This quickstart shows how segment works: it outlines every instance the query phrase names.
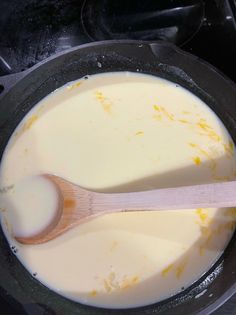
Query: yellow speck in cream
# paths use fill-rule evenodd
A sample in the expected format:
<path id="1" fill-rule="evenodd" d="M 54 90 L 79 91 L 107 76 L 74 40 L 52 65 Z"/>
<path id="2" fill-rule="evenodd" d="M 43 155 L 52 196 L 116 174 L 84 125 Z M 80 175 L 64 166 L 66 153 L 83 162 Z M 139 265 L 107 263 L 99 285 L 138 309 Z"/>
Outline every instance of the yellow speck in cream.
<path id="1" fill-rule="evenodd" d="M 184 119 L 179 119 L 178 121 L 185 124 L 191 123 L 190 122 Z"/>
<path id="2" fill-rule="evenodd" d="M 101 91 L 97 91 L 96 90 L 95 95 L 98 100 L 104 101 L 105 99 L 105 98 L 102 92 Z"/>
<path id="3" fill-rule="evenodd" d="M 199 156 L 194 157 L 192 158 L 195 164 L 198 166 L 201 164 L 201 160 Z"/>
<path id="4" fill-rule="evenodd" d="M 203 133 L 212 139 L 218 142 L 222 139 L 221 138 L 215 131 L 212 127 L 212 126 L 209 125 L 205 119 L 201 118 L 197 123 L 197 126 L 201 128 L 202 132 L 203 131 L 205 132 Z"/>
<path id="5" fill-rule="evenodd" d="M 139 131 L 134 134 L 137 136 L 139 136 L 144 134 L 144 132 L 143 131 Z"/>
<path id="6" fill-rule="evenodd" d="M 94 297 L 98 294 L 97 290 L 93 290 L 89 292 L 89 295 L 93 297 Z"/>
<path id="7" fill-rule="evenodd" d="M 105 112 L 109 113 L 110 115 L 112 107 L 112 103 L 105 97 L 101 91 L 95 91 L 95 96 L 98 101 L 99 101 L 103 108 Z"/>
<path id="8" fill-rule="evenodd" d="M 179 264 L 176 268 L 175 274 L 178 279 L 180 278 L 183 273 L 185 269 L 186 265 L 187 262 L 185 260 L 183 263 Z"/>
<path id="9" fill-rule="evenodd" d="M 103 102 L 102 106 L 103 106 L 104 111 L 108 113 L 111 113 L 112 104 L 109 102 Z"/>
<path id="10" fill-rule="evenodd" d="M 174 265 L 172 262 L 171 264 L 169 264 L 166 268 L 162 270 L 161 274 L 163 275 L 161 276 L 167 276 L 169 272 L 173 269 Z"/>
<path id="11" fill-rule="evenodd" d="M 173 121 L 174 119 L 174 118 L 173 114 L 169 113 L 163 106 L 160 106 L 160 109 L 163 114 L 170 120 Z"/>
<path id="12" fill-rule="evenodd" d="M 198 147 L 197 146 L 197 144 L 191 143 L 189 143 L 190 146 L 194 148 Z"/>
<path id="13" fill-rule="evenodd" d="M 192 113 L 188 111 L 182 111 L 183 114 L 188 115 Z"/>
<path id="14" fill-rule="evenodd" d="M 217 164 L 215 160 L 211 155 L 211 154 L 207 152 L 207 151 L 203 149 L 197 144 L 193 143 L 189 143 L 189 144 L 191 147 L 196 149 L 197 151 L 198 149 L 199 154 L 201 154 L 207 158 L 211 163 L 210 164 L 210 169 L 213 171 L 215 171 Z"/>
<path id="15" fill-rule="evenodd" d="M 135 277 L 127 278 L 125 277 L 120 286 L 121 289 L 127 289 L 137 284 L 140 280 L 138 276 L 133 276 Z"/>
<path id="16" fill-rule="evenodd" d="M 160 106 L 156 105 L 153 105 L 154 110 L 160 112 L 161 111 Z"/>
<path id="17" fill-rule="evenodd" d="M 73 84 L 67 86 L 67 90 L 69 90 L 69 91 L 77 87 L 81 86 L 82 82 L 77 82 Z"/>
<path id="18" fill-rule="evenodd" d="M 208 218 L 208 214 L 207 214 L 206 210 L 202 209 L 203 208 L 198 208 L 197 210 L 196 208 L 196 213 L 203 224 L 204 223 L 205 223 Z"/>
<path id="19" fill-rule="evenodd" d="M 34 123 L 38 118 L 38 116 L 36 115 L 32 115 L 25 123 L 23 126 L 23 131 L 25 131 L 31 128 Z"/>

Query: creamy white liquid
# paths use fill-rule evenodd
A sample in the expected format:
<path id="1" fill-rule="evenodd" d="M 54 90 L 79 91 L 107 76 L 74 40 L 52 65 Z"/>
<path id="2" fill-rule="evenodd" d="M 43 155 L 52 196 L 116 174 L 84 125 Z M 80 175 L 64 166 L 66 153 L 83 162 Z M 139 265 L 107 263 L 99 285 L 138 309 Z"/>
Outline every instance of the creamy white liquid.
<path id="1" fill-rule="evenodd" d="M 38 234 L 48 226 L 52 222 L 56 215 L 58 208 L 58 193 L 54 185 L 47 179 L 42 176 L 35 176 L 31 177 L 28 177 L 18 182 L 12 187 L 9 190 L 5 199 L 5 207 L 11 210 L 5 212 L 6 221 L 11 222 L 12 234 L 18 237 L 29 237 Z M 2 198 L 2 206 L 4 205 L 4 201 Z"/>
<path id="2" fill-rule="evenodd" d="M 223 125 L 212 111 L 199 99 L 183 88 L 165 80 L 145 75 L 124 72 L 92 76 L 87 80 L 77 81 L 58 90 L 42 101 L 26 116 L 13 135 L 6 149 L 1 163 L 0 187 L 11 187 L 1 194 L 2 216 L 2 224 L 10 244 L 18 247 L 17 255 L 26 268 L 48 287 L 62 295 L 77 301 L 92 305 L 114 308 L 121 308 L 144 305 L 155 302 L 175 294 L 191 284 L 210 268 L 222 252 L 230 239 L 235 227 L 235 209 L 197 209 L 182 211 L 120 213 L 102 216 L 81 225 L 66 233 L 62 236 L 45 244 L 35 246 L 18 244 L 13 240 L 12 233 L 30 234 L 47 226 L 55 211 L 55 191 L 42 187 L 45 200 L 38 199 L 36 207 L 26 200 L 26 208 L 12 191 L 21 182 L 36 175 L 50 173 L 58 175 L 86 188 L 99 191 L 131 191 L 220 181 L 233 180 L 236 176 L 235 150 L 232 140 Z M 15 216 L 19 217 L 20 227 L 16 223 Z M 35 220 L 36 212 L 39 219 Z"/>

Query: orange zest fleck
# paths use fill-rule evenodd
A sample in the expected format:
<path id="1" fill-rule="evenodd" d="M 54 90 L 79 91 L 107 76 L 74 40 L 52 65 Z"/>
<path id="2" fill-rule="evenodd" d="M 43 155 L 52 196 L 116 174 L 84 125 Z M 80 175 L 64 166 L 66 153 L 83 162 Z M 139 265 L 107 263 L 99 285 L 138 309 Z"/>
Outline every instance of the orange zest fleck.
<path id="1" fill-rule="evenodd" d="M 182 123 L 187 124 L 190 122 L 184 119 L 179 119 L 178 121 Z"/>
<path id="2" fill-rule="evenodd" d="M 160 106 L 156 105 L 153 105 L 154 110 L 160 112 L 161 111 Z"/>
<path id="3" fill-rule="evenodd" d="M 96 91 L 95 94 L 95 96 L 97 99 L 101 104 L 105 112 L 109 113 L 110 115 L 112 107 L 112 103 L 105 97 L 101 91 Z"/>
<path id="4" fill-rule="evenodd" d="M 91 290 L 93 291 L 89 292 L 89 295 L 93 297 L 94 297 L 98 294 L 97 290 Z"/>
<path id="5" fill-rule="evenodd" d="M 79 87 L 82 83 L 83 82 L 77 82 L 71 85 L 68 85 L 67 88 L 69 90 L 71 90 L 75 88 L 75 87 Z"/>
<path id="6" fill-rule="evenodd" d="M 189 143 L 190 146 L 194 148 L 195 148 L 199 145 L 193 143 Z"/>
<path id="7" fill-rule="evenodd" d="M 38 116 L 36 115 L 32 115 L 26 122 L 23 127 L 23 131 L 25 131 L 31 128 L 33 124 L 38 118 Z"/>
<path id="8" fill-rule="evenodd" d="M 173 269 L 174 265 L 172 262 L 171 264 L 169 264 L 166 268 L 162 270 L 161 274 L 163 275 L 161 276 L 167 276 L 169 272 Z"/>
<path id="9" fill-rule="evenodd" d="M 212 126 L 209 125 L 205 119 L 201 118 L 197 123 L 197 126 L 201 128 L 202 131 L 204 131 L 204 133 L 212 139 L 218 142 L 222 139 L 221 138 L 215 131 L 212 127 Z"/>
<path id="10" fill-rule="evenodd" d="M 177 266 L 175 274 L 178 279 L 180 278 L 184 271 L 186 266 L 186 261 L 182 263 L 178 266 Z"/>
<path id="11" fill-rule="evenodd" d="M 208 159 L 211 163 L 210 165 L 210 169 L 213 171 L 215 171 L 217 165 L 215 160 L 207 151 L 203 149 L 197 144 L 193 143 L 189 143 L 189 145 L 193 148 L 197 149 L 199 153 L 208 158 Z"/>
<path id="12" fill-rule="evenodd" d="M 162 106 L 160 106 L 160 109 L 161 111 L 168 119 L 173 121 L 174 119 L 174 115 L 170 113 Z"/>
<path id="13" fill-rule="evenodd" d="M 127 289 L 133 286 L 139 282 L 140 281 L 138 276 L 135 276 L 131 278 L 125 278 L 121 284 L 120 288 L 123 289 Z"/>
<path id="14" fill-rule="evenodd" d="M 134 134 L 138 136 L 139 135 L 143 135 L 145 133 L 143 131 L 139 131 Z"/>
<path id="15" fill-rule="evenodd" d="M 199 156 L 194 157 L 192 158 L 194 162 L 197 166 L 201 164 L 201 160 Z"/>
<path id="16" fill-rule="evenodd" d="M 196 213 L 203 224 L 204 223 L 205 223 L 208 218 L 208 215 L 205 209 L 205 212 L 204 209 L 200 208 L 198 208 L 197 210 L 196 208 Z"/>
<path id="17" fill-rule="evenodd" d="M 97 92 L 96 90 L 95 95 L 98 100 L 105 100 L 105 98 L 102 92 L 98 91 Z"/>

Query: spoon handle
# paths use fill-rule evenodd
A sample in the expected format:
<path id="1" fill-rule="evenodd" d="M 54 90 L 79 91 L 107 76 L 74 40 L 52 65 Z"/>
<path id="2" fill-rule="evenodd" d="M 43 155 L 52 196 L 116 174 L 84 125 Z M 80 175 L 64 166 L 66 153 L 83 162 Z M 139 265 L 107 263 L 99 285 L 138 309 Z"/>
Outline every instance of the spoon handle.
<path id="1" fill-rule="evenodd" d="M 108 194 L 94 194 L 93 207 L 96 212 L 104 211 L 115 212 L 123 210 L 133 211 L 142 210 L 153 210 L 184 209 L 207 208 L 212 208 L 231 207 L 236 206 L 236 181 L 230 181 L 232 182 L 227 182 L 179 187 L 175 188 L 159 189 L 150 191 L 126 193 Z"/>

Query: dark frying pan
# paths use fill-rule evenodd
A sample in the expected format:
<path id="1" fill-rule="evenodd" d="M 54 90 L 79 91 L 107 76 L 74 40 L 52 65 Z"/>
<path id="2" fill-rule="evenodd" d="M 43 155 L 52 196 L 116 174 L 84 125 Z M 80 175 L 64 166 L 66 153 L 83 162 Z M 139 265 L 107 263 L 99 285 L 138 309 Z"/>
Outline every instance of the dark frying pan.
<path id="1" fill-rule="evenodd" d="M 0 158 L 13 131 L 23 117 L 35 104 L 49 93 L 69 81 L 91 74 L 114 71 L 131 71 L 151 74 L 165 78 L 183 86 L 193 92 L 210 106 L 224 123 L 236 143 L 236 87 L 232 82 L 203 61 L 182 51 L 171 44 L 161 42 L 157 43 L 152 43 L 132 41 L 107 41 L 84 45 L 70 50 L 47 60 L 28 70 L 19 74 L 0 77 L 0 87 L 4 88 L 0 102 Z M 110 310 L 86 306 L 71 301 L 51 291 L 41 284 L 28 273 L 15 256 L 15 249 L 10 250 L 2 231 L 0 231 L 0 294 L 12 307 L 16 314 L 26 314 L 35 315 L 48 314 L 69 315 L 78 314 L 83 315 L 112 314 L 147 315 L 151 314 L 176 315 L 209 314 L 223 303 L 236 292 L 236 248 L 235 235 L 222 256 L 203 277 L 183 292 L 164 301 L 146 307 L 124 310 Z"/>

